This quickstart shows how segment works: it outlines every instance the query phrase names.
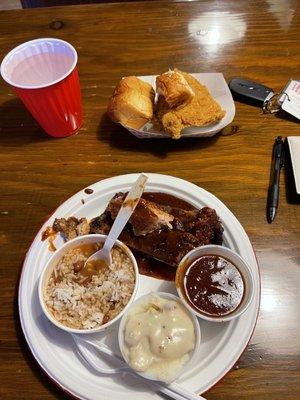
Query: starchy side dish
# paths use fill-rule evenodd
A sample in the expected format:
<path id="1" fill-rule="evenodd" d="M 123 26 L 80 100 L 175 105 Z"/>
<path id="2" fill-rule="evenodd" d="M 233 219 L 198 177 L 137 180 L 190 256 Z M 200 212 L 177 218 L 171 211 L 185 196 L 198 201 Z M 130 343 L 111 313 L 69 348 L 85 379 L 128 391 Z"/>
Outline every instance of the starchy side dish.
<path id="1" fill-rule="evenodd" d="M 172 107 L 177 109 L 182 108 L 191 102 L 191 101 L 195 96 L 195 94 L 191 87 L 186 80 L 181 72 L 176 70 L 174 71 L 169 71 L 160 75 L 156 79 L 156 91 L 158 95 L 163 97 L 171 109 Z"/>
<path id="2" fill-rule="evenodd" d="M 119 238 L 124 243 L 134 251 L 141 252 L 146 256 L 160 261 L 176 268 L 183 256 L 196 247 L 208 244 L 222 244 L 223 227 L 217 213 L 209 207 L 204 207 L 200 210 L 192 208 L 186 209 L 183 201 L 173 196 L 160 193 L 144 193 L 130 219 L 123 230 Z M 85 218 L 78 219 L 74 217 L 55 219 L 53 226 L 53 231 L 62 233 L 68 240 L 80 235 L 93 233 L 108 234 L 111 227 L 125 197 L 126 193 L 119 192 L 111 199 L 103 214 L 89 221 Z"/>
<path id="3" fill-rule="evenodd" d="M 149 378 L 170 382 L 178 376 L 185 364 L 189 361 L 191 354 L 195 347 L 196 337 L 193 321 L 186 308 L 177 301 L 164 298 L 156 294 L 152 294 L 137 302 L 131 308 L 126 318 L 124 333 L 124 343 L 123 352 L 129 365 L 136 371 L 145 373 Z"/>
<path id="4" fill-rule="evenodd" d="M 151 85 L 134 76 L 129 76 L 121 79 L 117 85 L 111 98 L 110 99 L 107 110 L 108 114 L 113 121 L 120 123 L 131 128 L 138 129 L 140 128 L 153 118 L 154 98 L 155 95 L 154 90 Z"/>
<path id="5" fill-rule="evenodd" d="M 164 96 L 159 96 L 155 106 L 155 115 L 154 120 L 158 127 L 158 129 L 162 129 L 170 134 L 175 140 L 181 137 L 181 131 L 185 128 L 193 126 L 202 126 L 215 123 L 219 121 L 224 117 L 225 113 L 217 102 L 213 98 L 206 87 L 197 81 L 194 77 L 189 74 L 184 72 L 180 72 L 194 93 L 195 95 L 188 104 L 180 108 L 171 108 L 167 100 Z"/>
<path id="6" fill-rule="evenodd" d="M 108 267 L 99 269 L 98 272 L 89 279 L 85 279 L 80 273 L 87 258 L 101 247 L 100 245 L 83 245 L 68 251 L 59 261 L 55 267 L 44 289 L 44 301 L 48 310 L 58 322 L 68 327 L 78 329 L 94 329 L 104 324 L 113 319 L 122 311 L 129 301 L 133 293 L 135 284 L 135 274 L 132 262 L 126 253 L 116 246 L 112 250 L 112 264 Z"/>
<path id="7" fill-rule="evenodd" d="M 156 130 L 168 133 L 173 139 L 177 139 L 181 137 L 181 133 L 184 128 L 195 126 L 200 127 L 216 123 L 224 117 L 225 113 L 217 101 L 213 99 L 207 88 L 191 75 L 185 72 L 175 69 L 164 73 L 156 77 L 156 88 L 157 98 L 155 102 L 155 92 L 151 85 L 134 76 L 124 77 L 118 84 L 108 104 L 108 114 L 113 121 L 121 123 L 126 127 L 137 129 L 141 129 L 147 122 L 151 122 Z"/>

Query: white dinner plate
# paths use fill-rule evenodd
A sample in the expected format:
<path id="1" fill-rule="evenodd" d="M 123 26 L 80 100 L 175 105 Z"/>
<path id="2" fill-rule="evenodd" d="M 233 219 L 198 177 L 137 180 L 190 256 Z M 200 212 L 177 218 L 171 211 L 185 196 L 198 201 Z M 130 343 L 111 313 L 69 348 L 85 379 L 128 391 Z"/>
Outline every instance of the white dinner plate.
<path id="1" fill-rule="evenodd" d="M 52 225 L 55 218 L 72 216 L 92 218 L 102 213 L 112 196 L 118 191 L 128 191 L 137 178 L 138 174 L 130 174 L 115 177 L 98 182 L 90 187 L 94 193 L 88 194 L 82 190 L 63 203 L 46 222 L 33 241 L 25 259 L 19 285 L 19 311 L 22 328 L 30 349 L 41 367 L 61 388 L 80 399 L 91 400 L 105 399 L 114 400 L 134 400 L 160 399 L 160 396 L 128 374 L 109 376 L 96 373 L 83 362 L 77 354 L 75 346 L 70 335 L 51 324 L 43 314 L 38 299 L 38 279 L 51 254 L 48 248 L 48 242 L 41 242 L 41 234 L 47 225 Z M 209 206 L 215 209 L 222 221 L 224 228 L 224 244 L 237 252 L 249 263 L 254 275 L 254 298 L 252 303 L 242 316 L 228 323 L 216 323 L 200 320 L 202 336 L 201 346 L 195 365 L 177 381 L 179 385 L 196 393 L 203 393 L 219 381 L 232 367 L 238 359 L 249 342 L 257 320 L 260 300 L 260 278 L 257 262 L 252 246 L 246 233 L 236 218 L 223 203 L 210 193 L 191 183 L 174 177 L 157 174 L 146 174 L 149 178 L 146 188 L 147 191 L 159 191 L 177 196 L 197 207 Z M 168 291 L 176 294 L 174 282 L 167 282 L 141 275 L 138 297 L 151 291 Z M 118 353 L 117 334 L 118 325 L 114 325 L 104 333 L 88 335 L 96 341 L 103 341 Z M 55 241 L 58 248 L 63 242 L 59 236 Z"/>

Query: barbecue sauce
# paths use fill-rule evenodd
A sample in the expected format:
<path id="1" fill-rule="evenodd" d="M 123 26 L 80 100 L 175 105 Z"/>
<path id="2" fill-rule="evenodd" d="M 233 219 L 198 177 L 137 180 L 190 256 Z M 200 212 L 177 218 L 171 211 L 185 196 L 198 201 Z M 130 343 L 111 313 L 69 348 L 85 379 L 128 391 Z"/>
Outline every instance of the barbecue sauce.
<path id="1" fill-rule="evenodd" d="M 219 256 L 207 255 L 199 258 L 195 261 L 183 271 L 183 275 L 180 280 L 180 285 L 188 303 L 198 312 L 214 317 L 218 317 L 227 315 L 233 312 L 239 305 L 243 299 L 244 289 L 244 282 L 241 274 L 236 266 L 228 260 Z"/>
<path id="2" fill-rule="evenodd" d="M 163 280 L 170 281 L 175 281 L 176 269 L 172 266 L 168 265 L 158 260 L 149 257 L 144 254 L 132 249 L 132 251 L 136 259 L 138 266 L 139 272 L 140 274 Z"/>
<path id="3" fill-rule="evenodd" d="M 55 242 L 57 232 L 51 227 L 48 226 L 42 233 L 42 241 L 46 241 L 44 240 L 48 239 L 48 250 L 52 252 L 54 252 L 56 251 L 56 247 L 54 244 L 54 240 Z"/>
<path id="4" fill-rule="evenodd" d="M 197 209 L 189 203 L 184 200 L 172 195 L 166 193 L 158 192 L 144 192 L 142 196 L 142 198 L 146 199 L 147 200 L 152 201 L 161 205 L 174 207 L 183 209 L 184 210 L 189 211 Z"/>
<path id="5" fill-rule="evenodd" d="M 131 250 L 136 258 L 140 274 L 168 281 L 175 281 L 176 268 L 153 258 L 135 250 L 131 248 Z M 143 192 L 142 198 L 159 204 L 165 206 L 180 208 L 187 211 L 195 210 L 196 208 L 189 203 L 175 196 L 166 193 L 156 192 Z M 101 246 L 93 244 L 85 244 L 80 246 L 86 257 L 88 257 L 101 248 Z M 43 233 L 42 240 L 46 240 L 54 232 L 56 234 L 53 230 L 47 230 Z M 94 193 L 92 189 L 88 188 L 84 192 L 88 194 Z M 80 272 L 79 266 L 77 272 Z"/>
<path id="6" fill-rule="evenodd" d="M 133 253 L 136 258 L 140 274 L 152 277 L 163 280 L 170 281 L 175 281 L 176 269 L 174 267 L 166 264 L 153 258 L 148 257 L 148 256 L 133 249 L 131 249 Z M 184 210 L 191 211 L 196 209 L 191 204 L 175 196 L 166 193 L 156 192 L 143 192 L 142 198 L 147 200 L 152 201 L 161 205 L 175 207 L 180 208 Z"/>

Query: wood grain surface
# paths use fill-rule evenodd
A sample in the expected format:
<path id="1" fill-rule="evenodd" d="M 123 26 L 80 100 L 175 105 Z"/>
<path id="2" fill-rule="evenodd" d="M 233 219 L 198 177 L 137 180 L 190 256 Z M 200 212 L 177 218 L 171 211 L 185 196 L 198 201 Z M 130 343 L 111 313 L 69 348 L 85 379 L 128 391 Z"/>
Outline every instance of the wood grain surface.
<path id="1" fill-rule="evenodd" d="M 231 372 L 205 395 L 209 400 L 268 399 L 300 399 L 300 207 L 298 198 L 288 196 L 288 174 L 283 173 L 280 186 L 281 193 L 278 213 L 273 224 L 266 224 L 265 210 L 272 146 L 276 136 L 299 135 L 299 122 L 283 115 L 264 115 L 259 108 L 236 102 L 236 115 L 233 123 L 211 139 L 159 140 L 139 140 L 108 119 L 105 112 L 108 99 L 118 79 L 123 76 L 157 74 L 173 67 L 192 72 L 222 72 L 227 80 L 237 75 L 258 81 L 280 91 L 291 77 L 300 79 L 300 6 L 297 0 L 238 1 L 171 2 L 165 1 L 91 5 L 41 9 L 5 11 L 0 13 L 0 59 L 17 44 L 39 37 L 58 37 L 70 42 L 77 48 L 84 110 L 84 125 L 78 135 L 58 140 L 46 136 L 5 83 L 0 82 L 0 143 L 1 147 L 0 210 L 1 277 L 0 282 L 0 398 L 6 400 L 21 399 L 61 399 L 67 397 L 42 374 L 27 348 L 20 329 L 17 306 L 17 285 L 23 259 L 34 236 L 51 211 L 72 194 L 94 182 L 111 176 L 140 171 L 170 174 L 190 181 L 213 193 L 230 208 L 245 228 L 254 246 L 260 266 L 262 285 L 261 309 L 256 329 L 248 348 Z"/>

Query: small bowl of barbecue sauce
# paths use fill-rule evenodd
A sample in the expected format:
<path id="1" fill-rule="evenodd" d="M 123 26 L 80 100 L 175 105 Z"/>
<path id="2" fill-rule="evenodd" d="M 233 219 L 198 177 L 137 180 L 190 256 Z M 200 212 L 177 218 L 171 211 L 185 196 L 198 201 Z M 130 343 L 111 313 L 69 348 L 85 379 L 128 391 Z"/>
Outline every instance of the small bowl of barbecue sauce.
<path id="1" fill-rule="evenodd" d="M 253 293 L 253 275 L 251 270 L 247 263 L 237 254 L 226 247 L 214 245 L 208 245 L 193 249 L 182 259 L 177 269 L 175 282 L 178 294 L 188 308 L 198 316 L 206 320 L 217 322 L 223 322 L 228 321 L 241 315 L 247 308 L 252 301 Z"/>

